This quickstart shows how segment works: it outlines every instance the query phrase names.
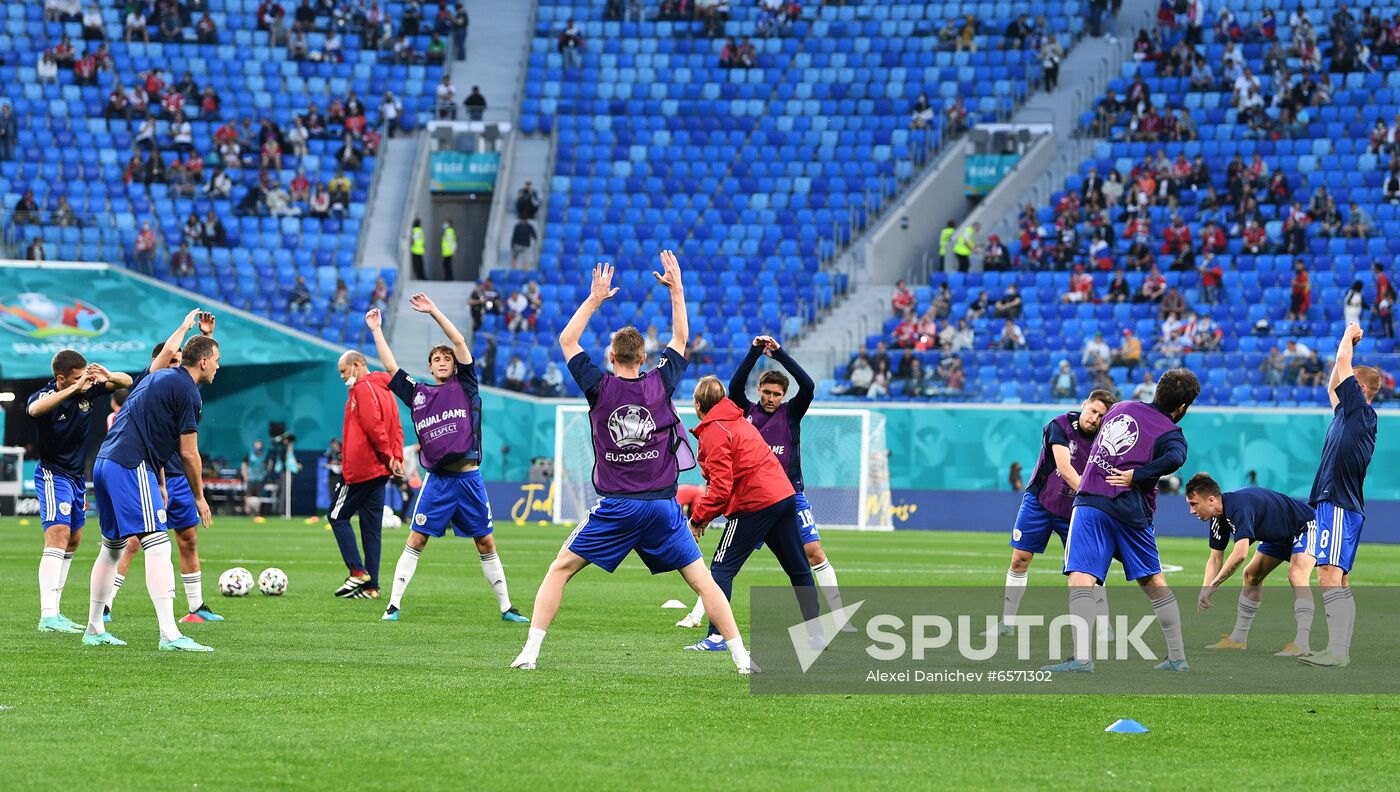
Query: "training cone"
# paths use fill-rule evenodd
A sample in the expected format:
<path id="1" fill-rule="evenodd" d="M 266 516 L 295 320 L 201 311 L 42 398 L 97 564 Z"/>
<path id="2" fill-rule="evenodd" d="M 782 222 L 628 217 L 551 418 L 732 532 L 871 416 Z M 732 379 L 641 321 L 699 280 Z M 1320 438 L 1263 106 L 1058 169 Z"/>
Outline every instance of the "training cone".
<path id="1" fill-rule="evenodd" d="M 1113 733 L 1127 733 L 1131 734 L 1148 733 L 1149 729 L 1135 720 L 1129 719 L 1119 719 L 1106 728 L 1104 732 Z"/>
<path id="2" fill-rule="evenodd" d="M 663 603 L 662 608 L 665 609 L 689 609 L 687 605 L 678 600 L 672 599 Z"/>

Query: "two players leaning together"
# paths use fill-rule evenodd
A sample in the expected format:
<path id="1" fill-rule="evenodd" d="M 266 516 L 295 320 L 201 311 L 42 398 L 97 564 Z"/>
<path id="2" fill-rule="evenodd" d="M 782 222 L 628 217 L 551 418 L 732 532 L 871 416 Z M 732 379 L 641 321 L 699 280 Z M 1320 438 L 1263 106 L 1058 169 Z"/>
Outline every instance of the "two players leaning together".
<path id="1" fill-rule="evenodd" d="M 1153 402 L 1115 402 L 1107 391 L 1093 391 L 1079 410 L 1057 417 L 1044 427 L 1041 455 L 1025 493 L 1012 534 L 1013 555 L 1006 579 L 1001 633 L 1012 634 L 1032 558 L 1046 549 L 1050 534 L 1058 534 L 1064 545 L 1063 571 L 1068 577 L 1074 640 L 1073 657 L 1045 669 L 1066 672 L 1093 672 L 1091 628 L 1108 630 L 1107 603 L 1102 585 L 1113 560 L 1119 560 L 1126 578 L 1137 582 L 1149 599 L 1166 640 L 1168 657 L 1155 669 L 1178 672 L 1188 671 L 1178 604 L 1163 575 L 1152 525 L 1159 479 L 1183 467 L 1187 454 L 1186 439 L 1178 424 L 1200 391 L 1199 382 L 1188 369 L 1172 369 L 1161 375 Z M 1186 485 L 1186 500 L 1193 515 L 1210 523 L 1210 553 L 1197 608 L 1210 608 L 1215 591 L 1245 563 L 1250 543 L 1257 543 L 1253 558 L 1245 567 L 1235 629 L 1207 649 L 1243 649 L 1262 596 L 1262 583 L 1269 573 L 1285 562 L 1295 594 L 1296 638 L 1276 654 L 1319 667 L 1348 666 L 1355 608 L 1348 577 L 1354 562 L 1364 520 L 1363 484 L 1375 445 L 1377 415 L 1371 404 L 1380 386 L 1378 370 L 1353 364 L 1353 351 L 1364 335 L 1358 325 L 1350 324 L 1341 339 L 1327 389 L 1334 413 L 1324 439 L 1320 461 L 1307 502 L 1257 486 L 1226 493 L 1208 473 L 1195 474 Z M 1316 567 L 1328 629 L 1327 649 L 1315 652 L 1309 648 L 1314 609 L 1309 580 Z"/>

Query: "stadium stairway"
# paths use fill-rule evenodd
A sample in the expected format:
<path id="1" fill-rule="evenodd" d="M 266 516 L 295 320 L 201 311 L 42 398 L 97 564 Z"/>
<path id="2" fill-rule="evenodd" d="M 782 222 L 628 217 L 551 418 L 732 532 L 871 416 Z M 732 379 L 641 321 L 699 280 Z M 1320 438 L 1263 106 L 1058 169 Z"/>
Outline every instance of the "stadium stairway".
<path id="1" fill-rule="evenodd" d="M 510 245 L 512 232 L 517 220 L 515 212 L 515 197 L 526 181 L 530 181 L 541 196 L 543 206 L 535 221 L 535 227 L 541 238 L 545 235 L 545 221 L 549 199 L 549 187 L 551 174 L 553 141 L 552 133 L 544 135 L 525 135 L 516 129 L 513 140 L 507 148 L 508 161 L 503 163 L 498 178 L 498 190 L 504 190 L 504 200 L 496 205 L 497 210 L 492 217 L 484 254 L 484 271 L 489 272 L 494 268 L 509 269 L 511 265 Z M 536 267 L 540 252 L 538 247 L 527 254 L 530 268 Z"/>
<path id="2" fill-rule="evenodd" d="M 387 336 L 400 364 L 414 374 L 423 374 L 427 368 L 427 352 L 435 345 L 445 343 L 444 337 L 434 321 L 426 314 L 416 312 L 409 306 L 409 299 L 416 290 L 412 288 L 399 288 L 392 299 L 393 323 Z M 433 282 L 430 294 L 435 303 L 470 339 L 472 327 L 467 303 L 475 284 L 468 282 Z M 476 339 L 471 342 L 473 353 L 478 356 L 485 355 L 484 341 Z M 503 371 L 505 361 L 499 361 L 498 370 Z"/>
<path id="3" fill-rule="evenodd" d="M 379 169 L 369 203 L 357 263 L 361 267 L 381 267 L 394 266 L 403 260 L 401 245 L 411 224 L 410 205 L 410 190 L 415 162 L 419 153 L 419 147 L 425 143 L 424 136 L 416 135 L 386 139 L 381 146 Z M 400 276 L 405 280 L 411 278 L 411 269 L 405 267 Z"/>

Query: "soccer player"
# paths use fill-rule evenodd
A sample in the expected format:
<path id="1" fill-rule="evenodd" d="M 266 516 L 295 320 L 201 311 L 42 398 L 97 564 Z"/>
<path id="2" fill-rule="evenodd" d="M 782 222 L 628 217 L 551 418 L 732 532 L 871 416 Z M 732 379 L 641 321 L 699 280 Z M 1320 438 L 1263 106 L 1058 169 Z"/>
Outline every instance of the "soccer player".
<path id="1" fill-rule="evenodd" d="M 1179 469 L 1186 462 L 1187 446 L 1182 430 L 1177 425 L 1201 390 L 1196 376 L 1185 368 L 1175 368 L 1161 374 L 1153 402 L 1124 401 L 1108 410 L 1091 448 L 1074 504 L 1065 545 L 1064 571 L 1070 588 L 1069 611 L 1077 623 L 1072 626 L 1074 656 L 1064 662 L 1042 668 L 1047 671 L 1093 672 L 1088 626 L 1093 622 L 1096 609 L 1093 587 L 1103 581 L 1114 558 L 1123 565 L 1126 578 L 1137 582 L 1149 598 L 1167 643 L 1167 659 L 1154 668 L 1159 671 L 1188 672 L 1178 602 L 1163 577 L 1152 524 L 1158 479 Z"/>
<path id="2" fill-rule="evenodd" d="M 503 622 L 529 622 L 511 603 L 503 567 L 496 550 L 490 504 L 480 471 L 482 406 L 473 358 L 464 336 L 423 292 L 409 298 L 413 310 L 431 315 L 451 343 L 432 347 L 427 360 L 435 385 L 416 382 L 399 367 L 382 330 L 382 318 L 378 308 L 366 313 L 366 323 L 374 338 L 378 354 L 391 378 L 388 389 L 411 409 L 422 464 L 428 471 L 410 517 L 408 542 L 396 566 L 390 600 L 382 618 L 387 621 L 398 621 L 402 597 L 417 568 L 418 560 L 430 537 L 444 537 L 449 523 L 456 535 L 474 539 L 485 577 L 495 593 Z"/>
<path id="3" fill-rule="evenodd" d="M 619 290 L 611 286 L 615 268 L 601 263 L 593 270 L 590 294 L 576 311 L 560 335 L 560 345 L 570 372 L 588 400 L 595 459 L 592 483 L 602 499 L 576 527 L 552 563 L 537 593 L 528 640 L 511 667 L 534 670 L 546 631 L 558 611 L 565 586 L 572 577 L 591 562 L 611 573 L 633 549 L 654 574 L 676 569 L 706 604 L 706 611 L 728 645 L 738 672 L 745 675 L 752 669 L 726 596 L 712 579 L 675 497 L 678 472 L 695 464 L 680 418 L 670 399 L 688 364 L 684 355 L 690 332 L 680 267 L 672 251 L 661 252 L 664 273 L 652 273 L 670 292 L 674 332 L 656 367 L 643 374 L 640 368 L 646 357 L 643 337 L 634 327 L 624 327 L 613 335 L 607 357 L 616 374 L 604 373 L 578 343 L 592 315 Z"/>
<path id="4" fill-rule="evenodd" d="M 202 596 L 202 577 L 197 548 L 197 531 L 200 521 L 180 457 L 176 452 L 164 464 L 166 523 L 174 528 L 178 548 L 182 583 L 188 606 L 188 613 L 180 619 L 181 623 L 223 622 L 224 617 L 212 611 Z M 197 323 L 201 337 L 212 338 L 216 320 L 213 314 L 196 310 L 189 314 L 179 328 L 166 340 L 153 349 L 150 366 L 132 378 L 133 387 L 157 369 L 179 367 L 181 348 L 186 333 Z M 122 557 L 118 564 L 112 594 L 104 613 L 104 620 L 110 621 L 112 603 L 122 587 L 131 562 L 142 546 L 135 536 L 128 538 Z"/>
<path id="5" fill-rule="evenodd" d="M 93 391 L 96 387 L 103 393 L 130 385 L 130 379 L 126 374 L 109 372 L 100 365 L 89 363 L 77 350 L 63 349 L 52 360 L 53 378 L 27 401 L 26 412 L 36 422 L 38 462 L 34 481 L 39 503 L 44 542 L 38 573 L 41 613 L 39 632 L 81 633 L 83 628 L 60 613 L 61 599 L 72 560 L 79 545 L 86 518 L 85 505 L 86 486 L 84 476 L 86 449 L 93 413 Z"/>
<path id="6" fill-rule="evenodd" d="M 380 596 L 378 576 L 382 543 L 382 526 L 386 484 L 390 476 L 402 477 L 404 444 L 397 406 L 387 387 L 390 377 L 384 372 L 369 372 L 367 359 L 359 351 L 349 350 L 341 356 L 338 366 L 342 380 L 349 390 L 343 425 L 343 449 L 342 480 L 332 494 L 328 518 L 343 559 L 349 571 L 347 579 L 333 594 L 339 598 L 376 599 Z M 364 550 L 363 561 L 349 517 L 357 513 Z"/>
<path id="7" fill-rule="evenodd" d="M 716 376 L 703 377 L 695 388 L 695 409 L 701 423 L 693 430 L 699 443 L 698 461 L 709 485 L 705 496 L 689 517 L 692 532 L 698 540 L 711 520 L 722 514 L 729 518 L 710 566 L 711 575 L 726 597 L 731 598 L 732 582 L 749 556 L 764 543 L 778 560 L 796 592 L 805 622 L 820 615 L 810 566 L 802 545 L 795 492 L 786 470 L 757 428 L 746 420 L 737 405 L 726 397 L 724 386 Z M 712 622 L 707 637 L 687 648 L 700 651 L 724 651 L 728 648 Z"/>
<path id="8" fill-rule="evenodd" d="M 1243 650 L 1247 648 L 1248 632 L 1260 605 L 1263 581 L 1279 564 L 1288 563 L 1288 577 L 1295 596 L 1296 637 L 1275 656 L 1298 656 L 1307 653 L 1315 606 L 1308 583 L 1313 561 L 1303 553 L 1303 536 L 1314 517 L 1313 509 L 1305 502 L 1268 489 L 1252 487 L 1222 494 L 1220 486 L 1208 473 L 1197 473 L 1188 481 L 1185 490 L 1188 507 L 1194 516 L 1209 523 L 1209 553 L 1197 610 L 1212 608 L 1211 597 L 1244 563 L 1251 543 L 1258 542 L 1253 557 L 1243 571 L 1244 584 L 1238 602 L 1236 623 L 1232 632 L 1205 648 Z"/>
<path id="9" fill-rule="evenodd" d="M 91 601 L 84 645 L 126 645 L 104 629 L 103 614 L 111 595 L 118 562 L 128 536 L 138 536 L 144 552 L 147 584 L 159 623 L 159 650 L 206 652 L 213 650 L 181 634 L 174 615 L 174 579 L 165 510 L 157 500 L 164 485 L 164 464 L 177 448 L 201 524 L 207 528 L 211 524 L 210 510 L 204 496 L 198 442 L 198 424 L 202 402 L 198 387 L 212 382 L 219 368 L 219 347 L 212 338 L 195 337 L 184 345 L 180 367 L 155 370 L 133 389 L 97 456 L 93 474 L 103 542 L 91 576 Z"/>
<path id="10" fill-rule="evenodd" d="M 1379 371 L 1368 366 L 1353 366 L 1353 351 L 1364 335 L 1358 324 L 1348 325 L 1339 345 L 1328 387 L 1334 415 L 1325 437 L 1321 460 L 1308 501 L 1314 508 L 1316 519 L 1306 536 L 1305 554 L 1316 564 L 1328 630 L 1328 646 L 1324 652 L 1300 656 L 1301 663 L 1323 667 L 1346 667 L 1349 663 L 1349 651 L 1355 619 L 1355 604 L 1349 584 L 1349 574 L 1355 559 L 1364 522 L 1364 481 L 1375 447 L 1378 417 L 1371 403 L 1380 387 Z"/>
<path id="11" fill-rule="evenodd" d="M 1043 427 L 1041 451 L 1015 520 L 1010 545 L 1013 549 L 1010 567 L 1006 573 L 1003 613 L 998 629 L 1000 635 L 1014 635 L 1014 621 L 1027 586 L 1028 570 L 1035 555 L 1045 552 L 1052 533 L 1059 536 L 1063 545 L 1067 534 L 1074 500 L 1091 446 L 1104 415 L 1116 402 L 1110 391 L 1096 389 L 1091 392 L 1082 404 L 1080 411 L 1071 411 L 1053 419 Z M 1106 590 L 1101 583 L 1093 587 L 1098 617 L 1108 618 Z"/>
<path id="12" fill-rule="evenodd" d="M 801 538 L 813 577 L 832 611 L 841 609 L 842 603 L 835 571 L 823 550 L 810 503 L 805 496 L 800 457 L 801 423 L 814 397 L 815 383 L 774 338 L 760 335 L 754 339 L 747 354 L 731 378 L 728 389 L 729 398 L 758 430 L 782 464 L 795 490 Z M 777 361 L 789 374 L 770 369 L 759 376 L 758 404 L 751 403 L 746 396 L 747 381 L 754 366 L 763 354 Z M 699 627 L 703 613 L 702 604 L 698 602 L 690 614 L 676 625 L 682 627 Z M 797 382 L 797 392 L 792 399 L 784 403 L 790 382 L 788 374 Z M 847 623 L 845 631 L 856 631 L 854 625 Z"/>

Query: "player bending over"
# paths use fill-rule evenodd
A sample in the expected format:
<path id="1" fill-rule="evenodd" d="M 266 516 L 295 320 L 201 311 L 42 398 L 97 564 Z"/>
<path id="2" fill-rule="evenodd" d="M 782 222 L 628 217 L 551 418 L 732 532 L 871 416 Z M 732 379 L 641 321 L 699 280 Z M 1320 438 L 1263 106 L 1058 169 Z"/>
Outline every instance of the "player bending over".
<path id="1" fill-rule="evenodd" d="M 180 619 L 181 623 L 223 622 L 224 617 L 212 611 L 202 596 L 202 578 L 197 547 L 197 534 L 200 520 L 178 451 L 164 463 L 165 489 L 163 493 L 168 524 L 175 529 L 182 583 L 188 606 L 188 613 Z M 164 342 L 153 349 L 150 366 L 132 378 L 133 388 L 155 370 L 178 367 L 181 360 L 181 346 L 188 331 L 197 323 L 201 336 L 212 339 L 215 325 L 213 314 L 196 310 L 189 313 L 179 328 Z M 134 536 L 128 538 L 122 557 L 118 563 L 111 597 L 104 612 L 104 621 L 111 621 L 111 606 L 124 583 L 130 564 L 141 547 L 140 541 Z"/>
<path id="2" fill-rule="evenodd" d="M 1211 597 L 1244 564 L 1251 542 L 1258 542 L 1253 558 L 1243 570 L 1244 584 L 1238 602 L 1237 619 L 1233 631 L 1205 649 L 1246 650 L 1249 629 L 1260 606 L 1263 581 L 1279 564 L 1288 563 L 1288 577 L 1295 594 L 1294 608 L 1297 631 L 1295 638 L 1275 656 L 1299 656 L 1307 652 L 1315 607 L 1308 581 L 1313 561 L 1303 553 L 1303 537 L 1314 517 L 1314 512 L 1305 502 L 1268 489 L 1253 487 L 1222 494 L 1219 484 L 1207 473 L 1197 473 L 1188 482 L 1185 489 L 1187 504 L 1194 516 L 1209 523 L 1209 554 L 1197 610 L 1212 608 Z"/>
<path id="3" fill-rule="evenodd" d="M 115 389 L 131 386 L 130 376 L 120 373 L 113 373 L 98 364 L 90 363 L 77 350 L 63 349 L 52 360 L 53 378 L 27 401 L 26 412 L 36 423 L 38 460 L 34 482 L 38 499 L 44 542 L 38 573 L 41 611 L 39 632 L 81 633 L 84 629 L 61 613 L 61 599 L 72 560 L 79 545 L 86 518 L 85 505 L 86 488 L 84 473 L 87 442 L 92 423 L 95 389 L 104 395 Z"/>
<path id="4" fill-rule="evenodd" d="M 1378 417 L 1371 403 L 1380 387 L 1379 371 L 1368 366 L 1352 366 L 1354 348 L 1364 338 L 1360 326 L 1352 322 L 1347 327 L 1338 349 L 1327 389 L 1335 413 L 1325 436 L 1322 456 L 1308 502 L 1315 508 L 1315 522 L 1306 535 L 1304 553 L 1316 564 L 1328 630 L 1327 650 L 1300 656 L 1300 662 L 1319 667 L 1347 667 L 1356 611 L 1349 580 L 1364 524 L 1364 481 L 1374 452 Z"/>
<path id="5" fill-rule="evenodd" d="M 1075 619 L 1072 626 L 1074 658 L 1041 669 L 1046 671 L 1093 672 L 1089 631 L 1096 609 L 1093 587 L 1104 580 L 1113 559 L 1121 561 L 1127 579 L 1136 581 L 1150 600 L 1167 644 L 1167 659 L 1156 666 L 1156 670 L 1184 672 L 1188 670 L 1178 604 L 1163 575 L 1152 525 L 1158 479 L 1179 469 L 1187 459 L 1187 444 L 1178 423 L 1200 392 L 1199 382 L 1191 371 L 1180 367 L 1161 374 L 1153 403 L 1122 401 L 1108 411 L 1090 450 L 1074 506 L 1066 540 L 1064 569 L 1070 589 L 1069 612 Z"/>
<path id="6" fill-rule="evenodd" d="M 560 334 L 560 345 L 571 373 L 587 397 L 595 459 L 592 482 L 601 499 L 576 527 L 549 568 L 536 597 L 528 640 L 511 667 L 534 669 L 545 633 L 558 611 L 565 586 L 573 576 L 591 562 L 611 573 L 633 549 L 654 574 L 676 569 L 705 603 L 706 611 L 728 645 L 738 672 L 746 675 L 752 668 L 727 599 L 710 575 L 675 497 L 678 472 L 694 466 L 694 456 L 685 440 L 684 429 L 670 399 L 688 364 L 683 354 L 690 335 L 681 272 L 673 252 L 661 252 L 664 273 L 652 273 L 670 292 L 674 332 L 656 367 L 642 375 L 640 368 L 645 359 L 644 340 L 635 328 L 628 326 L 614 333 L 607 355 L 616 375 L 604 373 L 578 344 L 591 316 L 618 291 L 611 286 L 614 267 L 601 263 L 593 270 L 591 292 Z"/>
<path id="7" fill-rule="evenodd" d="M 795 490 L 801 538 L 815 582 L 821 589 L 832 612 L 839 609 L 842 605 L 836 574 L 823 549 L 810 504 L 805 497 L 800 458 L 801 422 L 811 404 L 815 391 L 815 383 L 774 338 L 767 336 L 755 337 L 746 356 L 734 373 L 729 383 L 728 396 L 758 430 L 782 464 Z M 797 392 L 792 399 L 784 403 L 789 385 L 788 375 L 776 370 L 765 371 L 759 378 L 757 405 L 748 401 L 746 390 L 748 379 L 755 364 L 763 354 L 779 362 L 797 384 Z M 703 613 L 702 604 L 698 602 L 687 618 L 677 623 L 677 627 L 699 627 Z M 846 624 L 844 631 L 855 631 L 854 625 Z"/>
<path id="8" fill-rule="evenodd" d="M 1027 586 L 1028 569 L 1035 555 L 1045 552 L 1051 533 L 1058 535 L 1064 545 L 1074 500 L 1091 445 L 1104 415 L 1116 401 L 1109 391 L 1098 389 L 1091 392 L 1081 406 L 1081 410 L 1068 412 L 1051 420 L 1043 429 L 1041 451 L 1015 520 L 1010 545 L 1013 549 L 1010 567 L 1006 573 L 1003 614 L 997 629 L 1000 636 L 1014 635 L 1014 621 Z M 1108 616 L 1106 589 L 1100 584 L 1093 588 L 1098 616 L 1106 620 Z"/>
<path id="9" fill-rule="evenodd" d="M 184 345 L 180 367 L 155 370 L 133 389 L 97 456 L 93 474 L 103 540 L 91 577 L 91 603 L 84 645 L 126 645 L 104 629 L 103 614 L 111 595 L 118 562 L 128 536 L 137 536 L 146 554 L 145 563 L 147 584 L 159 624 L 159 650 L 208 652 L 213 650 L 181 634 L 174 615 L 174 580 L 165 509 L 157 500 L 164 483 L 164 464 L 177 448 L 201 524 L 207 528 L 211 522 L 209 506 L 204 498 L 197 432 L 202 402 L 198 387 L 212 382 L 219 367 L 219 348 L 213 338 L 195 337 Z"/>
<path id="10" fill-rule="evenodd" d="M 494 545 L 492 516 L 484 481 L 480 473 L 482 405 L 473 358 L 463 335 L 425 294 L 419 293 L 409 298 L 413 310 L 431 315 L 451 343 L 431 348 L 427 363 L 435 384 L 418 383 L 399 367 L 383 333 L 381 311 L 372 308 L 366 315 L 366 323 L 374 338 L 379 356 L 390 376 L 389 390 L 411 409 L 422 464 L 428 471 L 409 520 L 409 538 L 396 566 L 390 601 L 381 619 L 398 621 L 402 598 L 416 570 L 418 560 L 430 537 L 444 537 L 449 524 L 457 535 L 474 539 L 482 570 L 497 599 L 502 621 L 523 623 L 529 621 L 511 605 L 503 567 Z"/>
<path id="11" fill-rule="evenodd" d="M 805 622 L 812 623 L 820 613 L 807 556 L 803 551 L 795 491 L 784 468 L 756 427 L 748 422 L 736 404 L 725 397 L 724 385 L 714 376 L 703 377 L 695 388 L 695 410 L 701 422 L 693 431 L 699 442 L 698 461 L 708 483 L 706 495 L 690 514 L 691 530 L 698 540 L 712 519 L 722 514 L 729 518 L 709 568 L 719 589 L 730 599 L 733 581 L 749 556 L 765 543 L 783 568 L 796 592 Z M 728 648 L 712 621 L 707 637 L 687 648 L 700 651 L 723 651 Z M 822 638 L 814 633 L 814 642 Z"/>

